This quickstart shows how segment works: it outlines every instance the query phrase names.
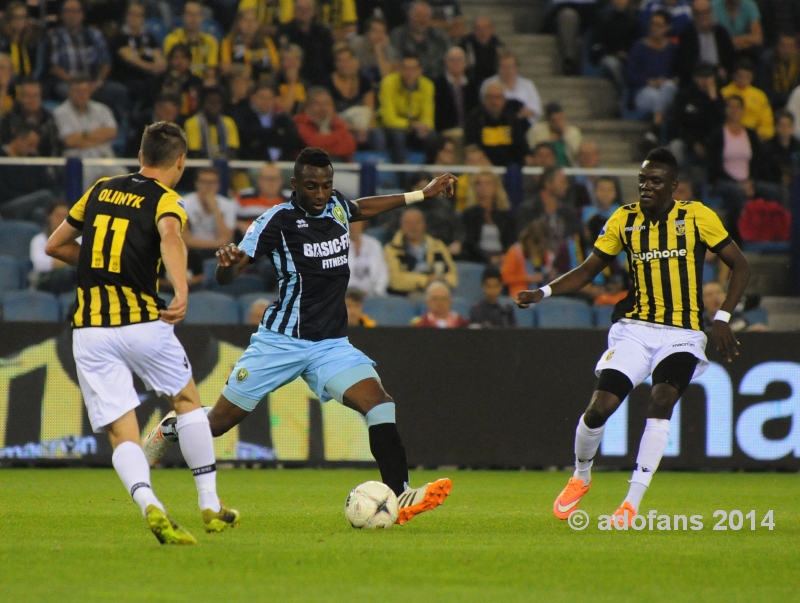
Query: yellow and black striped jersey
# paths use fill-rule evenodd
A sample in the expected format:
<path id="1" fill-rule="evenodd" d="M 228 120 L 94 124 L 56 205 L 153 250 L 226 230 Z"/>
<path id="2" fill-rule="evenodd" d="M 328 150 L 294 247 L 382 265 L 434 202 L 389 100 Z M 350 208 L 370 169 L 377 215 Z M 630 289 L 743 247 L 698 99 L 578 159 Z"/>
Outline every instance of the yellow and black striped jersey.
<path id="1" fill-rule="evenodd" d="M 183 228 L 187 219 L 182 200 L 178 194 L 156 180 L 137 174 L 100 179 L 71 209 L 67 221 L 76 228 L 83 231 L 78 267 L 77 306 L 72 322 L 74 327 L 112 327 L 159 320 L 159 310 L 167 306 L 158 296 L 158 275 L 161 263 L 160 236 L 157 227 L 158 221 L 165 216 L 173 216 L 179 219 Z"/>
<path id="2" fill-rule="evenodd" d="M 694 330 L 703 330 L 702 276 L 706 249 L 717 252 L 730 243 L 731 239 L 717 215 L 698 201 L 675 201 L 670 210 L 651 220 L 641 211 L 639 203 L 623 206 L 612 214 L 596 242 L 593 253 L 607 261 L 624 251 L 626 255 L 632 284 L 627 297 L 618 303 L 611 320 L 630 319 Z"/>

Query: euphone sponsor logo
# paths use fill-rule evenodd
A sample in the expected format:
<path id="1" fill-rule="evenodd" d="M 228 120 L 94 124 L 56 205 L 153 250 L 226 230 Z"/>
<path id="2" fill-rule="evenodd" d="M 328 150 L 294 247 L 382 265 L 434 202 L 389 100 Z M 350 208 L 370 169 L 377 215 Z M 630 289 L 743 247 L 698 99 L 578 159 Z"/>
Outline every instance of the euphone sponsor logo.
<path id="1" fill-rule="evenodd" d="M 627 510 L 622 515 L 599 515 L 595 523 L 599 531 L 700 531 L 710 527 L 714 531 L 749 531 L 764 530 L 773 531 L 776 526 L 773 509 L 760 513 L 755 510 L 745 512 L 738 510 L 715 510 L 710 520 L 699 514 L 677 514 L 671 515 L 661 514 L 654 509 L 645 514 L 636 514 L 631 516 Z M 583 531 L 593 523 L 588 513 L 582 510 L 577 510 L 568 516 L 568 524 L 574 531 Z"/>
<path id="2" fill-rule="evenodd" d="M 687 249 L 674 249 L 672 250 L 654 250 L 641 253 L 633 253 L 632 256 L 634 259 L 647 262 L 658 259 L 665 259 L 682 257 L 686 257 L 687 253 Z"/>

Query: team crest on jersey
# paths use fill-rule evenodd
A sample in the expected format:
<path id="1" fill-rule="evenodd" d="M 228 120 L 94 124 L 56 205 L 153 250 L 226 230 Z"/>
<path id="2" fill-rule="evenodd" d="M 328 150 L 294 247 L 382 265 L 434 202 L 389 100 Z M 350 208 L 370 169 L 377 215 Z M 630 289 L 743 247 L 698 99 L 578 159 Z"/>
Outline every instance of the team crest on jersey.
<path id="1" fill-rule="evenodd" d="M 240 368 L 237 372 L 236 377 L 238 382 L 240 383 L 246 380 L 248 376 L 248 372 L 245 368 Z"/>
<path id="2" fill-rule="evenodd" d="M 337 204 L 332 210 L 333 216 L 337 221 L 344 225 L 346 224 L 346 216 L 344 210 Z"/>
<path id="3" fill-rule="evenodd" d="M 676 235 L 681 236 L 685 235 L 686 229 L 685 220 L 676 220 L 675 223 L 675 229 Z"/>

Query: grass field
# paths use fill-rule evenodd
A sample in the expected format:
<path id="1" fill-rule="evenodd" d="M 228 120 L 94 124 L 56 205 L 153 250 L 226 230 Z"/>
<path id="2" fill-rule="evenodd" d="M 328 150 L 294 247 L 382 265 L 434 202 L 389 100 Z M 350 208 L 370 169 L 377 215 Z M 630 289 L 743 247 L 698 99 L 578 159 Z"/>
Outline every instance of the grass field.
<path id="1" fill-rule="evenodd" d="M 350 529 L 343 515 L 343 502 L 351 486 L 376 477 L 375 472 L 348 470 L 229 470 L 218 474 L 223 499 L 243 511 L 242 525 L 234 531 L 211 536 L 202 534 L 193 482 L 187 470 L 153 471 L 153 486 L 173 517 L 194 533 L 201 543 L 195 547 L 158 546 L 112 470 L 13 470 L 0 470 L 0 599 L 3 603 L 124 601 L 207 602 L 362 601 L 557 602 L 797 602 L 800 579 L 800 481 L 792 474 L 658 474 L 642 510 L 658 509 L 659 514 L 703 515 L 702 531 L 599 531 L 596 516 L 613 512 L 626 492 L 628 473 L 596 473 L 594 488 L 582 504 L 593 523 L 581 532 L 553 518 L 550 505 L 568 477 L 565 473 L 511 472 L 453 472 L 453 493 L 443 507 L 383 533 Z M 749 519 L 740 531 L 712 531 L 716 509 L 756 511 L 756 530 L 751 532 Z M 417 485 L 440 474 L 413 471 L 412 480 Z M 774 510 L 774 530 L 759 525 L 765 513 Z"/>

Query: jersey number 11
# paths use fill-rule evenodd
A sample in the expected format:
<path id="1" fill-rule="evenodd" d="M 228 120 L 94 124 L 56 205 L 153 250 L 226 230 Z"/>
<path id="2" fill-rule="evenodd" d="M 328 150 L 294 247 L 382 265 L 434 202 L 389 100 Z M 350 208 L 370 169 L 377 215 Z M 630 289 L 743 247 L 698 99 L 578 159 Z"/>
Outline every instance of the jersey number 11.
<path id="1" fill-rule="evenodd" d="M 98 214 L 95 218 L 93 225 L 96 229 L 92 247 L 92 268 L 101 269 L 107 265 L 103 254 L 105 239 L 109 229 L 109 222 L 111 222 L 111 230 L 114 232 L 111 244 L 108 266 L 108 272 L 121 273 L 121 258 L 122 250 L 125 240 L 127 229 L 129 225 L 129 220 L 121 218 L 113 218 L 107 215 Z"/>

